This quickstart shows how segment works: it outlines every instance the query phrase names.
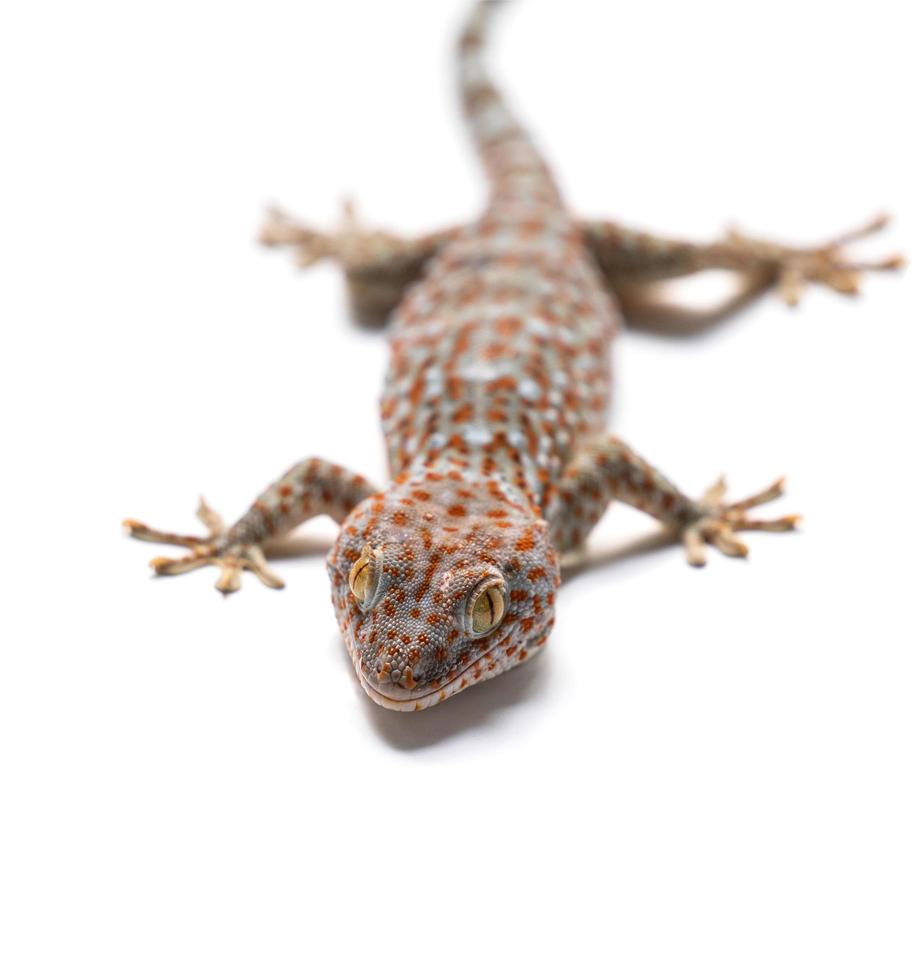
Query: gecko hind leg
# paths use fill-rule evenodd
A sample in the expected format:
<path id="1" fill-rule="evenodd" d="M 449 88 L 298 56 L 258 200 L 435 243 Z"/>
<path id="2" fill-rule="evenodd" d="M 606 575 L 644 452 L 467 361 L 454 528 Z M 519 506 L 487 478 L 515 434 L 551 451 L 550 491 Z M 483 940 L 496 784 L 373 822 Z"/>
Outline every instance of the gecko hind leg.
<path id="1" fill-rule="evenodd" d="M 183 546 L 190 550 L 178 559 L 161 556 L 152 559 L 149 564 L 157 575 L 176 575 L 188 572 L 208 564 L 216 565 L 222 569 L 215 588 L 226 594 L 236 591 L 241 587 L 241 575 L 243 570 L 251 571 L 266 587 L 282 589 L 285 583 L 271 570 L 259 545 L 251 543 L 231 543 L 227 540 L 226 527 L 220 516 L 210 508 L 202 496 L 195 514 L 210 532 L 207 536 L 180 535 L 157 530 L 132 519 L 124 520 L 123 525 L 134 538 L 145 541 Z"/>
<path id="2" fill-rule="evenodd" d="M 734 532 L 752 530 L 775 532 L 787 532 L 795 530 L 801 518 L 795 514 L 773 519 L 758 519 L 749 517 L 747 512 L 756 507 L 777 499 L 784 494 L 785 481 L 782 477 L 762 491 L 738 501 L 727 503 L 724 499 L 727 487 L 724 477 L 720 477 L 702 496 L 698 503 L 702 515 L 683 529 L 682 536 L 688 563 L 698 568 L 706 564 L 705 545 L 710 544 L 726 555 L 732 557 L 746 557 L 749 551 L 747 546 Z"/>
<path id="3" fill-rule="evenodd" d="M 658 236 L 608 222 L 587 222 L 582 225 L 589 248 L 612 289 L 625 289 L 714 269 L 729 270 L 751 278 L 757 294 L 772 286 L 789 305 L 796 305 L 807 285 L 819 284 L 843 294 L 856 295 L 864 273 L 899 270 L 905 265 L 904 257 L 895 254 L 873 261 L 858 261 L 846 255 L 846 246 L 881 230 L 889 223 L 889 215 L 880 214 L 861 225 L 813 247 L 797 247 L 751 237 L 731 228 L 719 241 L 704 244 Z"/>

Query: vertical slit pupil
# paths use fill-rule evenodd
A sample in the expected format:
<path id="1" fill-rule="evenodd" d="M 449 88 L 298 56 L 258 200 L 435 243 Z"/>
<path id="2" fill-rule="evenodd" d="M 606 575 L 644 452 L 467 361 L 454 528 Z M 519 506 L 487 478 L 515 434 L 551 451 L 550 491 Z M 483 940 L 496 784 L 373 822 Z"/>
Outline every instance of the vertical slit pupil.
<path id="1" fill-rule="evenodd" d="M 367 557 L 360 560 L 355 567 L 352 577 L 351 588 L 353 593 L 359 601 L 364 601 L 370 589 L 372 571 L 370 558 Z"/>
<path id="2" fill-rule="evenodd" d="M 474 629 L 478 632 L 483 632 L 489 629 L 493 625 L 494 619 L 494 605 L 491 593 L 492 589 L 488 589 L 478 598 L 474 608 Z"/>

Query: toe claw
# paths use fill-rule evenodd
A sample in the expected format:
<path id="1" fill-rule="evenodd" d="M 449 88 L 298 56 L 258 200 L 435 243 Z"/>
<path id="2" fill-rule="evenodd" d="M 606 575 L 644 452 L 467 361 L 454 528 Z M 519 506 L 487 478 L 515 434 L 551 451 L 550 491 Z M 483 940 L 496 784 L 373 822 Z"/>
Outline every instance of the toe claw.
<path id="1" fill-rule="evenodd" d="M 268 567 L 252 566 L 252 571 L 262 584 L 270 588 L 279 590 L 285 588 L 285 582 L 279 577 L 274 574 Z"/>
<path id="2" fill-rule="evenodd" d="M 702 532 L 698 524 L 687 528 L 683 534 L 683 542 L 685 546 L 687 563 L 694 567 L 703 567 L 706 563 L 705 544 Z"/>
<path id="3" fill-rule="evenodd" d="M 180 546 L 193 547 L 207 543 L 205 539 L 198 536 L 188 535 L 181 535 L 160 531 L 149 527 L 141 522 L 131 519 L 127 519 L 122 522 L 122 526 L 127 530 L 131 537 L 141 540 L 156 543 L 172 544 Z"/>
<path id="4" fill-rule="evenodd" d="M 242 569 L 241 565 L 234 556 L 227 556 L 221 563 L 222 569 L 220 575 L 215 584 L 216 589 L 224 594 L 228 594 L 237 591 L 241 588 L 241 573 Z"/>
<path id="5" fill-rule="evenodd" d="M 247 548 L 247 566 L 265 586 L 276 589 L 281 589 L 285 587 L 285 582 L 270 569 L 261 548 L 253 544 Z"/>
<path id="6" fill-rule="evenodd" d="M 778 293 L 786 304 L 791 307 L 797 307 L 806 284 L 804 275 L 800 269 L 793 265 L 788 265 L 781 271 L 776 288 Z"/>
<path id="7" fill-rule="evenodd" d="M 193 553 L 175 560 L 164 556 L 153 558 L 150 562 L 150 566 L 157 575 L 176 575 L 185 573 L 208 564 L 212 560 L 207 556 Z"/>
<path id="8" fill-rule="evenodd" d="M 196 515 L 213 536 L 220 534 L 225 530 L 225 526 L 224 522 L 218 513 L 211 508 L 203 496 L 201 495 L 199 499 Z"/>
<path id="9" fill-rule="evenodd" d="M 792 514 L 778 519 L 758 520 L 739 518 L 734 525 L 737 530 L 757 530 L 771 532 L 786 532 L 795 530 L 802 519 L 799 514 Z"/>
<path id="10" fill-rule="evenodd" d="M 730 504 L 727 509 L 731 511 L 745 511 L 760 505 L 777 499 L 783 495 L 785 491 L 786 481 L 784 477 L 780 477 L 769 486 L 762 491 L 736 502 Z"/>
<path id="11" fill-rule="evenodd" d="M 891 222 L 891 215 L 886 212 L 879 212 L 869 221 L 861 225 L 835 237 L 826 244 L 824 249 L 829 251 L 838 249 L 850 243 L 883 230 Z"/>
<path id="12" fill-rule="evenodd" d="M 733 534 L 731 530 L 724 524 L 713 534 L 712 542 L 719 551 L 730 557 L 738 557 L 742 558 L 748 556 L 749 550 L 746 544 Z"/>
<path id="13" fill-rule="evenodd" d="M 870 260 L 842 263 L 842 268 L 856 273 L 872 271 L 897 271 L 903 269 L 906 265 L 906 257 L 899 253 L 895 253 L 883 259 Z"/>
<path id="14" fill-rule="evenodd" d="M 856 270 L 834 266 L 825 273 L 822 282 L 835 291 L 845 295 L 857 295 L 860 291 L 860 276 Z"/>
<path id="15" fill-rule="evenodd" d="M 722 475 L 703 493 L 702 502 L 708 505 L 713 505 L 719 503 L 727 491 L 726 477 Z"/>

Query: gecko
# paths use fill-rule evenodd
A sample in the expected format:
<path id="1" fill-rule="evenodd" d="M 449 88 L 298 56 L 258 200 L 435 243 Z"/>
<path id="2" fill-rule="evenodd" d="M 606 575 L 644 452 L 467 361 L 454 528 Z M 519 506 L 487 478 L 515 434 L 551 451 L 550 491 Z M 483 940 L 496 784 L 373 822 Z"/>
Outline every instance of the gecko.
<path id="1" fill-rule="evenodd" d="M 419 711 L 525 662 L 542 650 L 554 625 L 561 556 L 577 552 L 613 500 L 650 514 L 682 541 L 689 565 L 702 566 L 708 545 L 732 557 L 748 554 L 740 531 L 788 532 L 797 525 L 797 515 L 761 518 L 754 509 L 782 495 L 783 480 L 741 500 L 729 500 L 722 478 L 701 496 L 692 497 L 605 427 L 611 392 L 609 350 L 629 302 L 656 282 L 708 270 L 728 270 L 739 277 L 741 295 L 754 296 L 772 287 L 792 305 L 811 282 L 852 294 L 866 271 L 898 268 L 901 258 L 855 263 L 845 253 L 845 245 L 883 227 L 885 216 L 814 248 L 789 247 L 733 233 L 706 244 L 662 237 L 608 221 L 580 220 L 566 206 L 550 168 L 490 77 L 484 54 L 496 0 L 482 0 L 471 8 L 457 44 L 460 102 L 487 179 L 489 197 L 481 217 L 467 224 L 413 238 L 362 228 L 350 210 L 337 233 L 321 232 L 271 210 L 261 236 L 264 244 L 290 248 L 303 266 L 327 257 L 342 265 L 356 319 L 390 324 L 390 356 L 379 409 L 391 476 L 383 488 L 343 465 L 312 456 L 297 463 L 266 489 L 236 523 L 228 527 L 202 499 L 197 513 L 208 533 L 198 536 L 165 533 L 133 520 L 124 523 L 134 538 L 186 547 L 184 556 L 153 558 L 154 573 L 170 576 L 208 565 L 218 566 L 217 589 L 236 592 L 246 571 L 273 589 L 284 585 L 265 560 L 264 544 L 317 515 L 330 515 L 340 528 L 327 560 L 333 606 L 348 653 L 364 690 L 380 706 L 401 711 Z"/>

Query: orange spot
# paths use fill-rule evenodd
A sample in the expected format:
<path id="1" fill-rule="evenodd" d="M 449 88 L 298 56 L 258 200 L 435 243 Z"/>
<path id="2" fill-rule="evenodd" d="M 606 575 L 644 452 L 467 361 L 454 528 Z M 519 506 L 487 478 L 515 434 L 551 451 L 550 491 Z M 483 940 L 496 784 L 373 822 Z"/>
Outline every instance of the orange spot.
<path id="1" fill-rule="evenodd" d="M 529 528 L 517 540 L 515 546 L 519 551 L 529 551 L 534 547 L 535 539 L 533 531 Z"/>

